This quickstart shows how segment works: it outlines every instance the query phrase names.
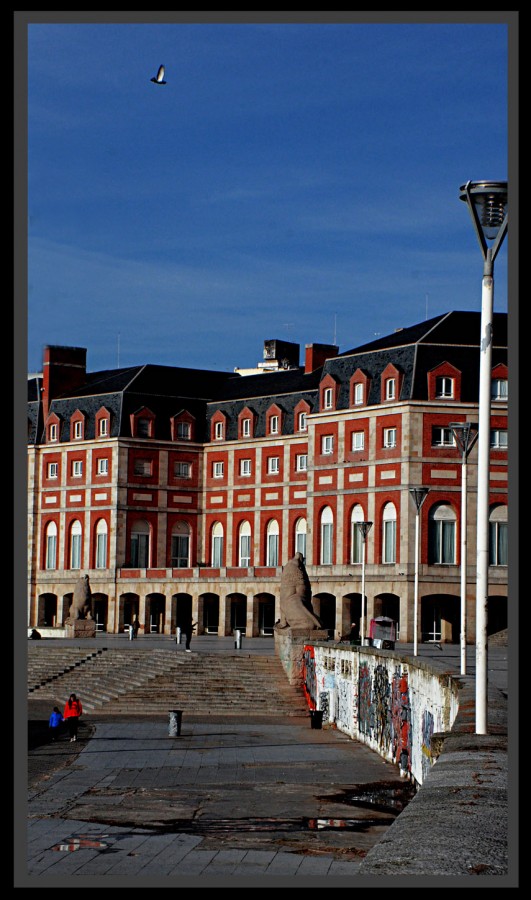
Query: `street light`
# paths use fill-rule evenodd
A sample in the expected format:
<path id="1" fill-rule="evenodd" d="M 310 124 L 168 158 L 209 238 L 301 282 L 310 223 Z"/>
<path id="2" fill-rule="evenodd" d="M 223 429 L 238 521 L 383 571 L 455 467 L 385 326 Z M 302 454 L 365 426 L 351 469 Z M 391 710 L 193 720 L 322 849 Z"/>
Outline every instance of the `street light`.
<path id="1" fill-rule="evenodd" d="M 420 529 L 419 524 L 420 510 L 429 491 L 429 488 L 423 487 L 418 487 L 414 488 L 410 488 L 410 495 L 415 506 L 416 512 L 415 545 L 414 602 L 414 656 L 418 656 L 418 594 L 419 562 L 419 537 Z"/>
<path id="2" fill-rule="evenodd" d="M 366 540 L 373 523 L 369 521 L 363 521 L 355 523 L 362 540 L 362 575 L 361 598 L 361 612 L 360 635 L 360 645 L 364 646 L 365 622 L 365 573 L 366 551 Z"/>
<path id="3" fill-rule="evenodd" d="M 461 507 L 460 576 L 460 595 L 461 609 L 460 628 L 461 674 L 466 674 L 466 578 L 467 556 L 467 458 L 477 438 L 478 433 L 476 430 L 472 435 L 472 424 L 468 422 L 461 423 L 451 422 L 449 426 L 453 433 L 457 445 L 461 453 L 462 464 Z"/>
<path id="4" fill-rule="evenodd" d="M 478 440 L 477 533 L 476 568 L 476 734 L 487 734 L 488 637 L 487 632 L 488 617 L 489 507 L 490 422 L 491 412 L 491 380 L 493 325 L 493 282 L 494 261 L 508 229 L 507 196 L 507 182 L 482 181 L 474 182 L 470 181 L 460 187 L 460 199 L 467 204 L 484 259 L 481 310 Z"/>

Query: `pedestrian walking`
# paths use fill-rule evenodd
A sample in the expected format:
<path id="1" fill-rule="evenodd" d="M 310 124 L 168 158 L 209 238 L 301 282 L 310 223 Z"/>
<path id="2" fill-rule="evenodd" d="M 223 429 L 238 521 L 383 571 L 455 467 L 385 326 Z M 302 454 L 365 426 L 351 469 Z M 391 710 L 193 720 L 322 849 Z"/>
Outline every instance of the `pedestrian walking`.
<path id="1" fill-rule="evenodd" d="M 58 707 L 54 705 L 49 721 L 49 730 L 52 742 L 56 742 L 60 732 L 60 727 L 64 720 L 62 715 Z"/>
<path id="2" fill-rule="evenodd" d="M 63 716 L 67 723 L 70 737 L 70 742 L 75 742 L 77 738 L 78 727 L 79 719 L 82 714 L 82 705 L 75 693 L 72 693 L 69 698 L 65 706 Z"/>
<path id="3" fill-rule="evenodd" d="M 138 635 L 138 632 L 140 628 L 140 623 L 137 615 L 135 617 L 132 624 L 133 634 L 133 638 L 136 639 Z"/>
<path id="4" fill-rule="evenodd" d="M 192 622 L 192 616 L 186 623 L 185 623 L 183 627 L 183 631 L 185 635 L 185 652 L 191 652 L 190 645 L 193 633 L 198 622 Z"/>

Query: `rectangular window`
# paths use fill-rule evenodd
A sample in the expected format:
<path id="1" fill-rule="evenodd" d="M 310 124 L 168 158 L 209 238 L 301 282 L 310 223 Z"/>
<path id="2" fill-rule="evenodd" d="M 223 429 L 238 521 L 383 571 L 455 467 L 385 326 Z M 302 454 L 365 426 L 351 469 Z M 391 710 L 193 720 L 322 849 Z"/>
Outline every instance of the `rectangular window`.
<path id="1" fill-rule="evenodd" d="M 177 422 L 177 438 L 183 440 L 190 440 L 191 436 L 191 427 L 190 423 L 186 422 Z"/>
<path id="2" fill-rule="evenodd" d="M 133 533 L 131 536 L 131 564 L 132 568 L 147 568 L 149 564 L 149 534 L 139 533 Z"/>
<path id="3" fill-rule="evenodd" d="M 107 534 L 101 533 L 96 535 L 96 568 L 103 569 L 107 567 Z"/>
<path id="4" fill-rule="evenodd" d="M 191 478 L 191 465 L 189 462 L 177 461 L 174 467 L 174 473 L 175 477 L 182 478 Z"/>
<path id="5" fill-rule="evenodd" d="M 296 458 L 296 471 L 307 471 L 307 454 L 299 454 Z"/>
<path id="6" fill-rule="evenodd" d="M 49 426 L 49 440 L 53 442 L 57 441 L 58 437 L 58 431 L 57 424 L 54 423 Z"/>
<path id="7" fill-rule="evenodd" d="M 46 539 L 46 570 L 52 570 L 56 568 L 57 538 L 55 534 L 49 534 Z"/>
<path id="8" fill-rule="evenodd" d="M 72 463 L 72 477 L 81 477 L 83 473 L 83 462 L 80 460 L 74 460 Z"/>
<path id="9" fill-rule="evenodd" d="M 453 385 L 454 383 L 452 378 L 444 376 L 437 376 L 436 379 L 436 398 L 452 398 L 454 394 Z"/>
<path id="10" fill-rule="evenodd" d="M 135 459 L 134 464 L 134 474 L 142 476 L 150 476 L 152 473 L 152 461 L 143 459 Z"/>
<path id="11" fill-rule="evenodd" d="M 383 563 L 394 563 L 396 560 L 396 520 L 388 520 L 383 522 Z"/>
<path id="12" fill-rule="evenodd" d="M 323 395 L 323 409 L 332 409 L 333 405 L 333 388 L 325 388 Z"/>
<path id="13" fill-rule="evenodd" d="M 81 534 L 76 533 L 72 534 L 71 541 L 71 569 L 81 569 Z"/>
<path id="14" fill-rule="evenodd" d="M 58 477 L 58 463 L 49 463 L 48 466 L 48 478 L 50 479 L 54 479 Z"/>
<path id="15" fill-rule="evenodd" d="M 214 462 L 213 467 L 213 478 L 222 478 L 224 473 L 224 462 Z"/>
<path id="16" fill-rule="evenodd" d="M 451 428 L 447 428 L 442 426 L 434 426 L 432 429 L 432 447 L 439 447 L 443 446 L 448 447 L 453 447 L 456 445 L 455 436 Z"/>
<path id="17" fill-rule="evenodd" d="M 306 556 L 306 533 L 301 531 L 297 531 L 295 535 L 295 552 L 300 552 L 304 559 Z"/>
<path id="18" fill-rule="evenodd" d="M 489 522 L 489 565 L 496 566 L 508 566 L 508 527 L 507 522 Z"/>
<path id="19" fill-rule="evenodd" d="M 108 458 L 99 458 L 97 461 L 97 475 L 108 475 Z"/>
<path id="20" fill-rule="evenodd" d="M 239 565 L 242 567 L 249 567 L 251 563 L 251 535 L 240 535 L 240 554 Z"/>
<path id="21" fill-rule="evenodd" d="M 251 459 L 241 459 L 240 462 L 240 476 L 251 476 Z"/>
<path id="22" fill-rule="evenodd" d="M 332 435 L 323 436 L 321 446 L 322 454 L 329 455 L 333 453 L 334 445 L 334 440 Z"/>
<path id="23" fill-rule="evenodd" d="M 267 463 L 267 470 L 268 474 L 275 474 L 279 472 L 279 457 L 269 457 Z"/>
<path id="24" fill-rule="evenodd" d="M 354 405 L 363 405 L 364 401 L 364 387 L 363 383 L 356 383 L 354 386 Z"/>
<path id="25" fill-rule="evenodd" d="M 279 429 L 279 419 L 278 415 L 272 415 L 270 418 L 270 434 L 277 434 Z"/>
<path id="26" fill-rule="evenodd" d="M 278 544 L 279 538 L 278 534 L 269 534 L 267 537 L 267 552 L 266 565 L 269 567 L 274 567 L 278 566 Z"/>
<path id="27" fill-rule="evenodd" d="M 212 539 L 212 565 L 214 568 L 218 568 L 222 567 L 223 563 L 223 535 L 214 535 Z"/>
<path id="28" fill-rule="evenodd" d="M 492 380 L 491 387 L 491 399 L 494 401 L 508 401 L 508 383 L 507 379 L 496 379 L 496 378 Z"/>
<path id="29" fill-rule="evenodd" d="M 352 435 L 352 451 L 362 451 L 364 448 L 364 431 L 354 432 Z"/>
<path id="30" fill-rule="evenodd" d="M 385 428 L 383 434 L 383 444 L 384 448 L 392 448 L 396 447 L 397 441 L 397 432 L 396 428 Z"/>
<path id="31" fill-rule="evenodd" d="M 307 415 L 304 411 L 299 414 L 298 421 L 298 430 L 301 431 L 306 431 L 307 429 Z"/>
<path id="32" fill-rule="evenodd" d="M 508 446 L 508 435 L 507 430 L 493 429 L 491 431 L 490 446 L 492 449 L 507 450 Z"/>
<path id="33" fill-rule="evenodd" d="M 245 437 L 249 437 L 251 433 L 251 421 L 249 418 L 245 418 L 242 422 L 242 436 Z"/>
<path id="34" fill-rule="evenodd" d="M 108 421 L 105 417 L 99 420 L 98 431 L 100 437 L 104 437 L 108 435 Z"/>
<path id="35" fill-rule="evenodd" d="M 386 388 L 386 400 L 394 400 L 396 396 L 396 382 L 394 378 L 386 379 L 385 390 Z"/>
<path id="36" fill-rule="evenodd" d="M 74 424 L 74 438 L 77 439 L 81 439 L 83 436 L 82 426 L 82 422 L 77 420 Z"/>
<path id="37" fill-rule="evenodd" d="M 323 523 L 321 527 L 321 565 L 331 565 L 333 560 L 333 523 Z"/>
<path id="38" fill-rule="evenodd" d="M 138 419 L 137 424 L 137 436 L 140 437 L 146 437 L 146 438 L 151 436 L 151 419 L 143 417 Z"/>
<path id="39" fill-rule="evenodd" d="M 189 568 L 189 556 L 190 540 L 189 535 L 183 535 L 172 535 L 172 556 L 171 563 L 173 568 Z"/>

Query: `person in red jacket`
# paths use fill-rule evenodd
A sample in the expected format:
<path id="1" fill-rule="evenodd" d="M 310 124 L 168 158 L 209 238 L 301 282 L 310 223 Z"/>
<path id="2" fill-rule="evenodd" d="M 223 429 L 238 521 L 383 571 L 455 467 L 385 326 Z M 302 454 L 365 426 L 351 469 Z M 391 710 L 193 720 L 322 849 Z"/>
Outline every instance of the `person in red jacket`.
<path id="1" fill-rule="evenodd" d="M 66 721 L 68 726 L 70 737 L 70 742 L 76 741 L 77 737 L 78 726 L 79 718 L 82 714 L 82 705 L 75 693 L 72 693 L 69 698 L 65 706 L 63 717 Z"/>

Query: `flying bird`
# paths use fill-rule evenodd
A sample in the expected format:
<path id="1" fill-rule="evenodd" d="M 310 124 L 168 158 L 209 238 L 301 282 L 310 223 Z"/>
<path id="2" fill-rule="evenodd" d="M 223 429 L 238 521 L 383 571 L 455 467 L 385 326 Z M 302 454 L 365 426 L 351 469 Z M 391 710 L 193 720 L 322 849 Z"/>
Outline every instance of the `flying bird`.
<path id="1" fill-rule="evenodd" d="M 164 79 L 165 69 L 164 65 L 161 65 L 156 76 L 155 76 L 150 79 L 153 83 L 160 84 L 166 84 L 166 81 Z"/>

